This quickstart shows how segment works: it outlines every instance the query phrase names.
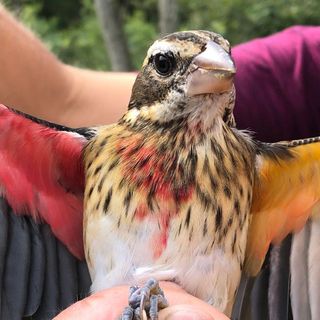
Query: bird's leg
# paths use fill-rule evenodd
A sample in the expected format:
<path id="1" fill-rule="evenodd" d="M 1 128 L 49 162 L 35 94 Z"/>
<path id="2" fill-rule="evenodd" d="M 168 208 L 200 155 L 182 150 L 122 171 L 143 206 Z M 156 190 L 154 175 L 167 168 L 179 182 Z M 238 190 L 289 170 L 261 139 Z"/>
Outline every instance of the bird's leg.
<path id="1" fill-rule="evenodd" d="M 168 305 L 168 303 L 166 299 L 163 294 L 159 294 L 157 295 L 151 295 L 150 299 L 150 303 L 149 314 L 150 320 L 158 320 L 158 311 L 167 307 Z"/>
<path id="2" fill-rule="evenodd" d="M 134 311 L 131 307 L 127 306 L 129 307 L 125 307 L 125 308 L 121 315 L 119 320 L 132 320 L 134 316 Z"/>
<path id="3" fill-rule="evenodd" d="M 143 311 L 145 311 L 149 319 L 154 320 L 158 320 L 158 311 L 168 306 L 168 303 L 161 288 L 160 287 L 158 281 L 154 279 L 150 279 L 144 286 L 140 288 L 136 286 L 129 289 L 129 306 L 125 308 L 124 312 L 122 313 L 121 320 L 138 320 L 143 319 Z"/>

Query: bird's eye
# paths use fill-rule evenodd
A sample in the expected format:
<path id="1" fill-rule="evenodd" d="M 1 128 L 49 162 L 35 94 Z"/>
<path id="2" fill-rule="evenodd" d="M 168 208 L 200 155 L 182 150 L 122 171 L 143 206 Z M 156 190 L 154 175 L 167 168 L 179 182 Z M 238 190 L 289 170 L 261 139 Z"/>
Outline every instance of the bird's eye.
<path id="1" fill-rule="evenodd" d="M 173 70 L 174 66 L 174 59 L 172 55 L 168 54 L 159 53 L 154 56 L 153 63 L 156 70 L 160 75 L 165 76 L 170 75 Z"/>

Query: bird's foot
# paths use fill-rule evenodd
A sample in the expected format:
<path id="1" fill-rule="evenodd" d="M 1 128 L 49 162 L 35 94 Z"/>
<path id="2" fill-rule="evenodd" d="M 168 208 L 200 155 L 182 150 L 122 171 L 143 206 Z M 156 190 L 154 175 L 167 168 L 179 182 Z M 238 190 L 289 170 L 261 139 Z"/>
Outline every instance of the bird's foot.
<path id="1" fill-rule="evenodd" d="M 148 319 L 153 320 L 158 320 L 158 312 L 168 306 L 168 303 L 160 286 L 158 281 L 154 279 L 149 279 L 144 286 L 140 288 L 137 286 L 130 287 L 129 292 L 129 306 L 125 308 L 119 320 L 143 320 L 144 311 Z"/>

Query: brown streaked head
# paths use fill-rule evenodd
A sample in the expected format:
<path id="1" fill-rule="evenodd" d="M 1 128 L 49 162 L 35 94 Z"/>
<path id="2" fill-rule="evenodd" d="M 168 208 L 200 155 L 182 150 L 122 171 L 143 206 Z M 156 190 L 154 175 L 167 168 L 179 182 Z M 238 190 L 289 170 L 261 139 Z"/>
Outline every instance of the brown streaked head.
<path id="1" fill-rule="evenodd" d="M 227 108 L 229 114 L 232 107 L 234 93 L 233 78 L 235 71 L 234 63 L 230 55 L 230 45 L 223 37 L 213 32 L 205 31 L 185 31 L 168 35 L 153 43 L 148 52 L 134 85 L 127 118 L 134 122 L 137 117 L 161 123 L 165 123 L 175 119 L 204 117 L 207 109 L 212 118 L 223 117 Z M 207 108 L 211 102 L 213 108 Z"/>

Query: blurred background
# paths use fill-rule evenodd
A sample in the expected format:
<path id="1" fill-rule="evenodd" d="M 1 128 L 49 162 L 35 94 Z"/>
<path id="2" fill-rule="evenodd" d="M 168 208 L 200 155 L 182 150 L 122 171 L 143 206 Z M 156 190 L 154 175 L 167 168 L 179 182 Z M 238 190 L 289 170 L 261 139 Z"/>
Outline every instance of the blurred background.
<path id="1" fill-rule="evenodd" d="M 13 11 L 20 20 L 35 32 L 60 59 L 66 63 L 82 67 L 100 70 L 135 70 L 139 69 L 148 47 L 159 35 L 169 33 L 177 30 L 194 29 L 205 29 L 214 31 L 222 34 L 234 45 L 254 38 L 264 36 L 281 30 L 292 25 L 320 25 L 320 0 L 197 0 L 50 0 L 3 0 L 4 4 Z"/>

